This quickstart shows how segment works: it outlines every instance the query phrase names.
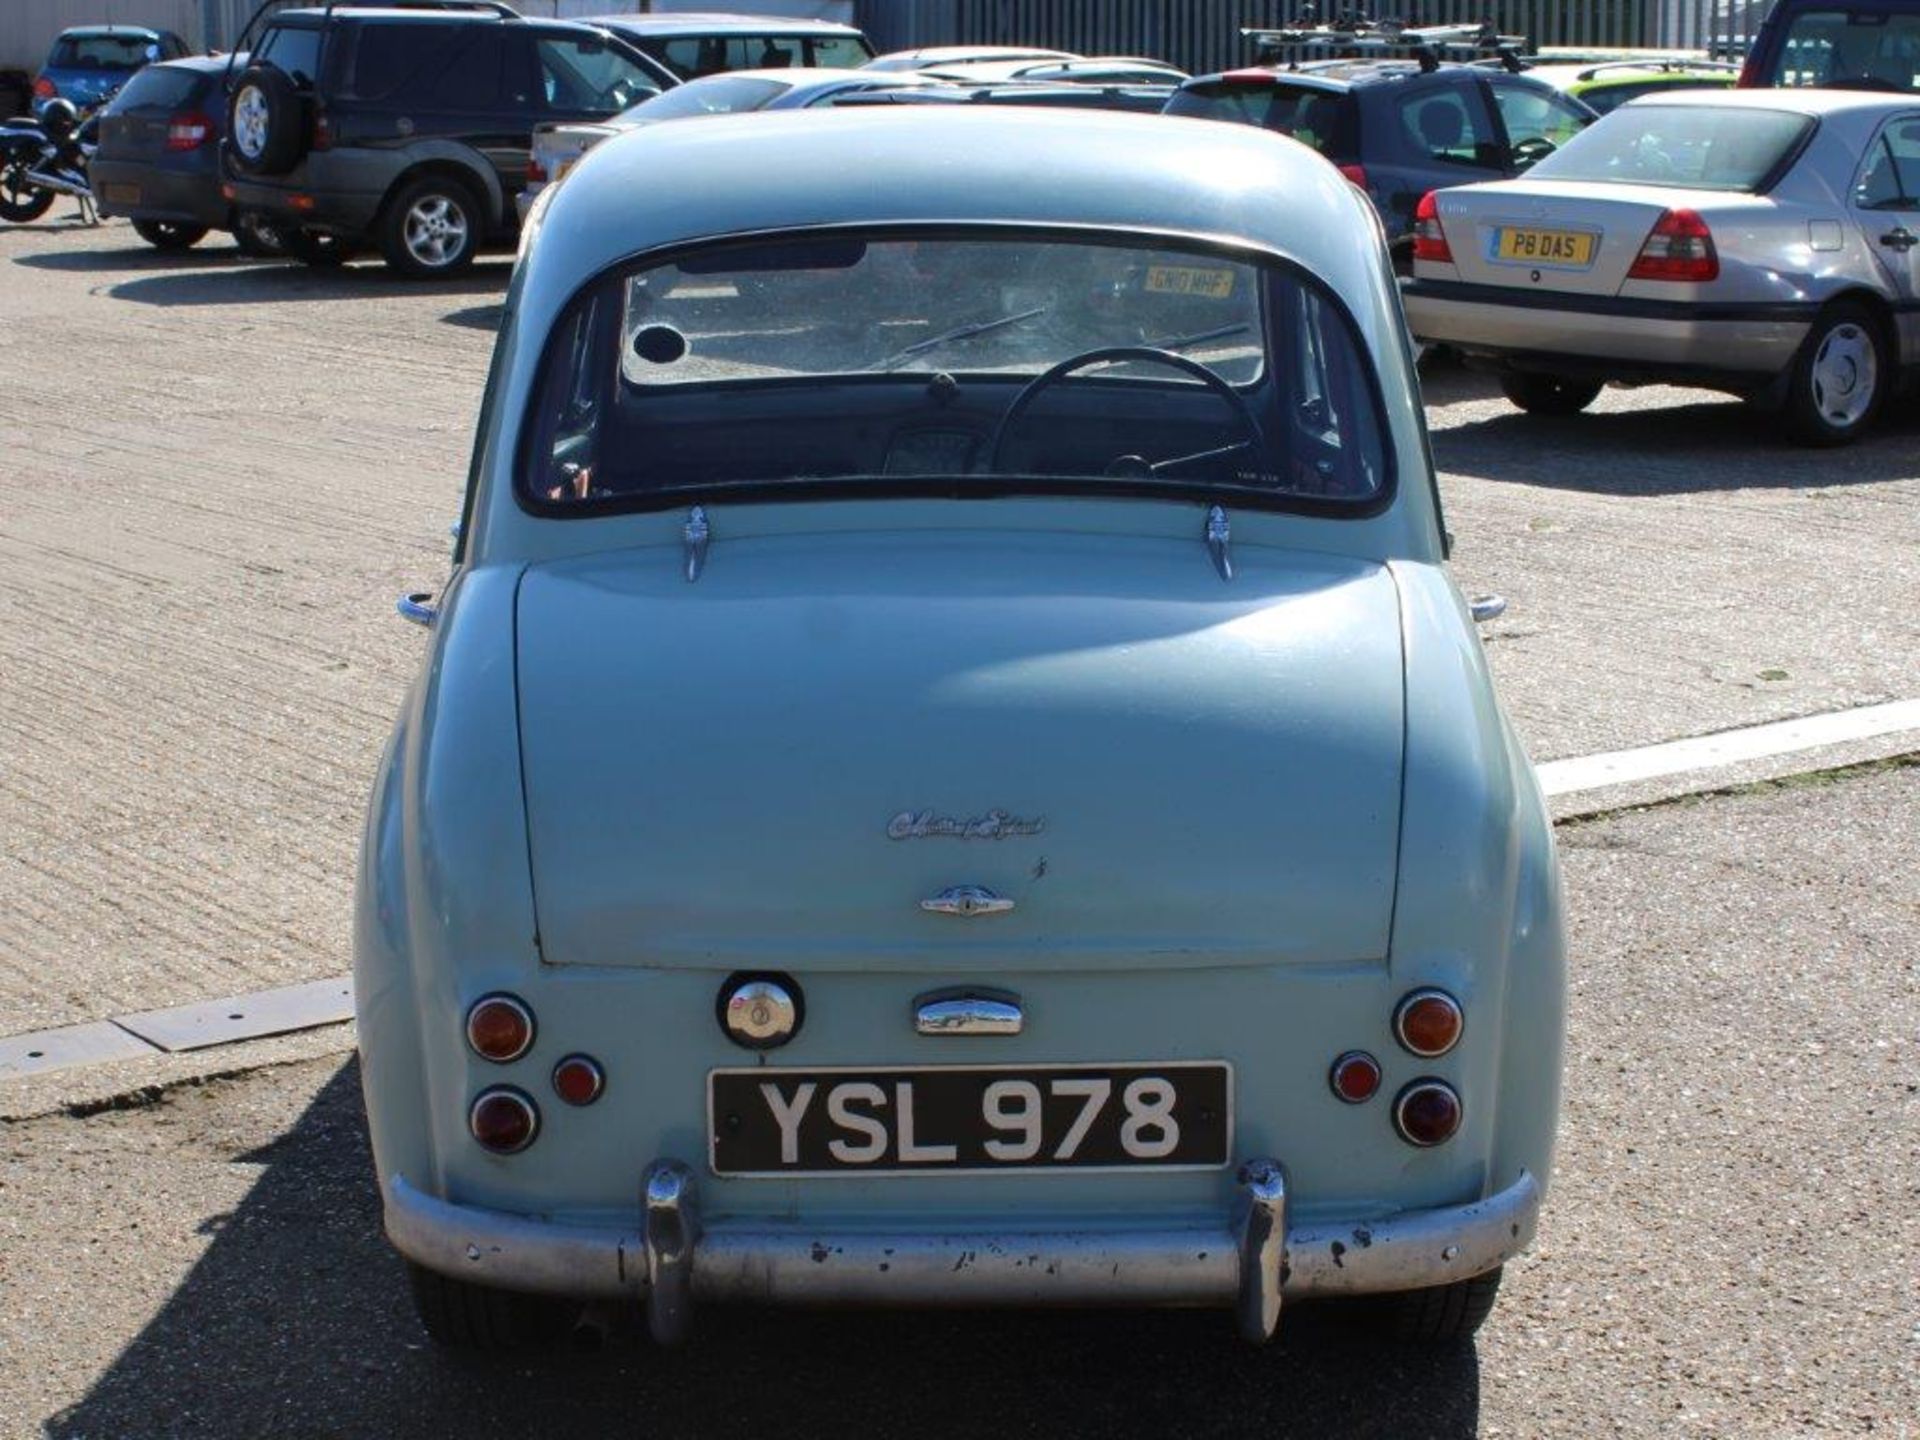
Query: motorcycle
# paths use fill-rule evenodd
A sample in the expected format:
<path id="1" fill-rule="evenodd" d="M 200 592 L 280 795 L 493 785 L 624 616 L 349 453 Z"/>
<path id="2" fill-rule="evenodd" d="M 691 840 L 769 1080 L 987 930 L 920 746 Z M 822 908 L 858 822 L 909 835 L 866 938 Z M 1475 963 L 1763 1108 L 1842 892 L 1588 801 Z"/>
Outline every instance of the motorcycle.
<path id="1" fill-rule="evenodd" d="M 26 116 L 0 122 L 0 219 L 25 224 L 44 214 L 61 194 L 76 198 L 85 224 L 99 224 L 89 177 L 89 164 L 97 148 L 98 112 L 113 97 L 109 93 L 84 114 L 70 102 L 60 98 L 48 103 L 38 117 Z"/>

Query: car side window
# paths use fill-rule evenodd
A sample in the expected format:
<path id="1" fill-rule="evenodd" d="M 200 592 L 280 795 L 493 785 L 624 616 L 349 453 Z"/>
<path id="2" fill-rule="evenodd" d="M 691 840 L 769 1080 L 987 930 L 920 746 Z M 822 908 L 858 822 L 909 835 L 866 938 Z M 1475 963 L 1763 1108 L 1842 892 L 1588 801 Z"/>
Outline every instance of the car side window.
<path id="1" fill-rule="evenodd" d="M 464 63 L 466 42 L 476 37 L 471 27 L 444 24 L 376 23 L 341 28 L 354 34 L 338 89 L 342 95 L 364 100 L 419 99 L 456 61 Z"/>
<path id="2" fill-rule="evenodd" d="M 311 87 L 317 80 L 322 34 L 316 29 L 297 27 L 280 27 L 269 30 L 256 50 L 253 59 L 273 64 L 301 87 Z"/>
<path id="3" fill-rule="evenodd" d="M 546 107 L 557 112 L 602 115 L 615 113 L 659 92 L 659 87 L 641 67 L 596 36 L 544 35 L 536 39 L 535 50 Z"/>
<path id="4" fill-rule="evenodd" d="M 1438 90 L 1427 90 L 1399 97 L 1396 103 L 1404 139 L 1419 156 L 1444 164 L 1493 169 L 1501 168 L 1498 145 L 1482 108 L 1470 103 L 1469 93 L 1461 87 Z"/>
<path id="5" fill-rule="evenodd" d="M 1590 118 L 1583 108 L 1551 91 L 1498 78 L 1490 82 L 1510 150 L 1519 152 L 1520 160 L 1535 159 L 1564 144 L 1588 124 Z"/>
<path id="6" fill-rule="evenodd" d="M 810 53 L 809 65 L 824 68 L 861 68 L 871 56 L 871 51 L 855 36 L 814 36 L 807 42 Z"/>
<path id="7" fill-rule="evenodd" d="M 449 111 L 472 111 L 491 110 L 500 106 L 506 93 L 505 73 L 507 44 L 504 33 L 496 29 L 477 33 L 472 40 L 441 72 L 427 92 L 433 109 Z"/>
<path id="8" fill-rule="evenodd" d="M 1920 120 L 1900 119 L 1886 125 L 1869 148 L 1861 173 L 1854 190 L 1854 202 L 1860 208 L 1872 210 L 1920 210 Z"/>

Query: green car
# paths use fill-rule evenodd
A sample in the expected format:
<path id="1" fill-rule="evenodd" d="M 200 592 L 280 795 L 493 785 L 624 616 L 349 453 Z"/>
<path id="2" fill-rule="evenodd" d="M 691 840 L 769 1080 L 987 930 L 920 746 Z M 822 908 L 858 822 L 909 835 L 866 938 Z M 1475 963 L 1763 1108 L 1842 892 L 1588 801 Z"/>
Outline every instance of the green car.
<path id="1" fill-rule="evenodd" d="M 1526 72 L 1581 100 L 1602 115 L 1641 95 L 1675 90 L 1734 86 L 1738 78 L 1737 65 L 1684 57 L 1654 56 L 1595 61 L 1577 58 L 1564 62 L 1549 52 L 1542 53 L 1549 63 L 1535 65 Z"/>

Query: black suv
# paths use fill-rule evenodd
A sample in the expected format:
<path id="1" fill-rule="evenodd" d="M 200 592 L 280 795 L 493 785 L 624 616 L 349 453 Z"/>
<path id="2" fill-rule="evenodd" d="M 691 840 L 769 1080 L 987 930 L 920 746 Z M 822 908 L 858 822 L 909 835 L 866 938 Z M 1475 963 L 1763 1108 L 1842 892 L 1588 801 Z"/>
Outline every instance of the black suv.
<path id="1" fill-rule="evenodd" d="M 466 267 L 484 240 L 510 235 L 518 222 L 513 197 L 524 184 L 535 123 L 604 119 L 671 84 L 636 48 L 590 25 L 525 19 L 504 4 L 440 4 L 286 10 L 272 16 L 229 92 L 225 166 L 237 210 L 258 213 L 290 237 L 294 253 L 315 264 L 336 261 L 371 239 L 392 267 L 415 278 L 445 276 Z"/>
<path id="2" fill-rule="evenodd" d="M 1285 68 L 1261 66 L 1191 79 L 1169 100 L 1164 113 L 1258 125 L 1287 135 L 1320 152 L 1369 195 L 1382 217 L 1397 267 L 1409 271 L 1415 208 L 1429 190 L 1513 176 L 1543 157 L 1598 117 L 1592 109 L 1545 82 L 1495 66 L 1419 59 L 1338 59 Z"/>

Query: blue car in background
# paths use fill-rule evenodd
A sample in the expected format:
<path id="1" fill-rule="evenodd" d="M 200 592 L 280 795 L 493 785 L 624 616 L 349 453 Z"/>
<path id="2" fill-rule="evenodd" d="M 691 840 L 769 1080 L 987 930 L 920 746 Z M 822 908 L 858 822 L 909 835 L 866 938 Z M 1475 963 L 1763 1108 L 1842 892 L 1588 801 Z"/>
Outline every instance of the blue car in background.
<path id="1" fill-rule="evenodd" d="M 121 87 L 135 72 L 151 62 L 180 58 L 190 53 L 183 39 L 171 32 L 136 26 L 106 25 L 69 28 L 56 37 L 46 62 L 33 84 L 33 110 L 37 116 L 52 99 L 65 98 L 83 110 L 97 106 Z"/>

